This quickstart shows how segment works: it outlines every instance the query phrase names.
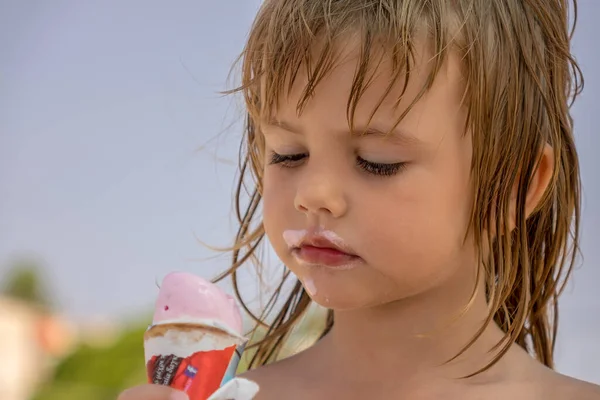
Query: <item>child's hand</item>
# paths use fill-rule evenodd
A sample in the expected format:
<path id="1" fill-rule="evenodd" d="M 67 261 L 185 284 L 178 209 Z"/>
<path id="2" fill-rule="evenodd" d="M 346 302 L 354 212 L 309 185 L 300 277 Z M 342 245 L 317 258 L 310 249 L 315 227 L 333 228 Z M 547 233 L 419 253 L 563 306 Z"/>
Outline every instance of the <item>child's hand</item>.
<path id="1" fill-rule="evenodd" d="M 148 384 L 131 388 L 126 390 L 120 394 L 117 400 L 189 400 L 189 397 L 184 393 L 167 386 Z M 226 399 L 243 400 L 252 400 L 260 388 L 255 382 L 240 378 L 234 378 L 210 396 L 209 400 L 222 400 Z"/>
<path id="2" fill-rule="evenodd" d="M 188 396 L 184 393 L 166 386 L 149 384 L 147 384 L 131 388 L 126 390 L 120 394 L 117 400 L 189 400 Z"/>

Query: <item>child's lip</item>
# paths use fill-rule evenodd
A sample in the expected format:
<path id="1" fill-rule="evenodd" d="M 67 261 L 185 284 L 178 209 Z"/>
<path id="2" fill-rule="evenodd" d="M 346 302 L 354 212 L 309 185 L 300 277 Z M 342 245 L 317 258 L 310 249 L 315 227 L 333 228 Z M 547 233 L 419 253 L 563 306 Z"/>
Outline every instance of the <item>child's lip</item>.
<path id="1" fill-rule="evenodd" d="M 311 247 L 317 249 L 328 250 L 332 250 L 337 252 L 343 254 L 350 256 L 356 256 L 353 250 L 349 248 L 349 246 L 344 245 L 340 242 L 336 243 L 327 238 L 326 236 L 318 234 L 307 234 L 300 243 L 297 247 L 301 249 L 307 247 Z"/>
<path id="2" fill-rule="evenodd" d="M 308 230 L 292 230 L 284 232 L 284 238 L 288 244 L 291 252 L 297 259 L 303 263 L 311 265 L 318 265 L 330 267 L 349 267 L 353 266 L 361 259 L 353 249 L 338 235 L 335 232 L 317 228 Z"/>
<path id="3" fill-rule="evenodd" d="M 324 249 L 330 249 L 338 251 L 347 255 L 357 256 L 357 252 L 349 245 L 336 233 L 319 227 L 303 230 L 288 230 L 283 232 L 283 236 L 290 249 L 297 249 L 308 246 Z"/>
<path id="4" fill-rule="evenodd" d="M 361 259 L 354 255 L 346 253 L 337 249 L 328 247 L 317 247 L 310 245 L 304 245 L 299 248 L 293 249 L 292 254 L 298 259 L 304 263 L 311 265 L 317 265 L 335 268 L 351 266 Z"/>

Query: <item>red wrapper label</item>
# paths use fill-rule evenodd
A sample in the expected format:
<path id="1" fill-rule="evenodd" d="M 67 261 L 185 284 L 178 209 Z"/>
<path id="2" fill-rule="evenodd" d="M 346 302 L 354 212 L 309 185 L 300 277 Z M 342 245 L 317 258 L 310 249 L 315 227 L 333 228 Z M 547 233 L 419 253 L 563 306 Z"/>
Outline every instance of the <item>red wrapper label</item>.
<path id="1" fill-rule="evenodd" d="M 202 351 L 197 352 L 186 358 L 167 355 L 154 356 L 147 362 L 147 371 L 149 383 L 164 385 L 183 391 L 188 394 L 191 400 L 205 400 L 220 387 L 221 383 L 236 349 L 234 345 L 223 350 Z"/>

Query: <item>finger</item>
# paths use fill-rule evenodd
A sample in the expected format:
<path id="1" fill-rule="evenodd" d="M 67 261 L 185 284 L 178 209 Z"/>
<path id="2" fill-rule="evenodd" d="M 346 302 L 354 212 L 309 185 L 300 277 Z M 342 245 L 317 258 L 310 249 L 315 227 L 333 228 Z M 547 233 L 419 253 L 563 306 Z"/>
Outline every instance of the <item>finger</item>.
<path id="1" fill-rule="evenodd" d="M 117 400 L 189 400 L 189 397 L 185 393 L 166 386 L 149 384 L 134 387 L 126 390 L 120 394 Z"/>

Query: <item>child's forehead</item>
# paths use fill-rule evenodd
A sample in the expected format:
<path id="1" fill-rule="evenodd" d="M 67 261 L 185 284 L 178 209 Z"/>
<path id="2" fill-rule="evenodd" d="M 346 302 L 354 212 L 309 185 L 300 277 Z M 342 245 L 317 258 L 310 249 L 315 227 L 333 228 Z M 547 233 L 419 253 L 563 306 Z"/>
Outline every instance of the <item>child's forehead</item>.
<path id="1" fill-rule="evenodd" d="M 296 71 L 287 70 L 272 76 L 263 77 L 262 103 L 271 105 L 262 109 L 259 118 L 262 123 L 280 120 L 282 113 L 288 114 L 282 119 L 289 119 L 300 115 L 308 104 L 318 98 L 325 97 L 343 105 L 357 113 L 358 116 L 370 116 L 384 110 L 388 112 L 400 113 L 409 107 L 422 94 L 427 96 L 430 91 L 447 96 L 449 102 L 458 103 L 462 100 L 466 86 L 463 78 L 460 57 L 453 51 L 448 51 L 444 60 L 437 60 L 426 40 L 422 39 L 416 43 L 406 66 L 398 65 L 390 55 L 383 44 L 377 49 L 373 49 L 371 54 L 365 55 L 360 41 L 355 36 L 342 43 L 334 50 L 330 50 L 334 55 L 329 68 L 320 70 L 318 76 L 315 72 L 318 66 L 303 63 Z M 319 52 L 323 52 L 323 43 L 316 43 L 312 50 L 312 60 L 318 59 Z M 275 85 L 268 85 L 281 76 L 285 76 L 285 84 Z M 365 66 L 364 70 L 360 71 L 361 66 Z M 278 99 L 273 103 L 272 98 Z"/>
<path id="2" fill-rule="evenodd" d="M 356 65 L 360 60 L 349 58 L 331 71 L 312 87 L 309 73 L 299 73 L 290 91 L 279 97 L 279 101 L 259 116 L 258 123 L 261 132 L 271 138 L 279 137 L 279 133 L 286 133 L 285 137 L 305 137 L 309 135 L 327 135 L 338 138 L 365 135 L 369 137 L 387 137 L 404 148 L 425 151 L 436 148 L 451 127 L 461 126 L 455 130 L 462 132 L 465 123 L 466 111 L 461 102 L 463 95 L 464 85 L 460 78 L 459 59 L 454 57 L 448 59 L 449 65 L 443 67 L 443 73 L 438 74 L 434 83 L 423 96 L 419 97 L 433 70 L 425 53 L 421 62 L 416 62 L 406 85 L 404 75 L 395 82 L 393 68 L 389 60 L 378 63 L 368 85 L 362 89 L 357 87 L 355 76 Z M 299 108 L 308 86 L 313 92 L 303 108 Z M 355 104 L 351 104 L 352 97 L 358 90 L 362 90 Z M 353 114 L 349 112 L 351 106 Z"/>

